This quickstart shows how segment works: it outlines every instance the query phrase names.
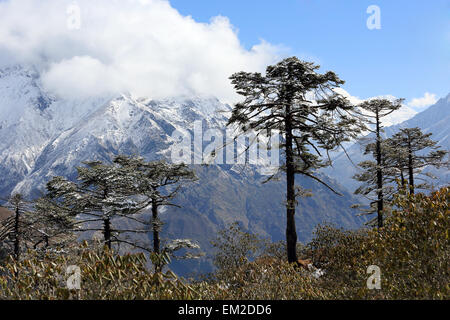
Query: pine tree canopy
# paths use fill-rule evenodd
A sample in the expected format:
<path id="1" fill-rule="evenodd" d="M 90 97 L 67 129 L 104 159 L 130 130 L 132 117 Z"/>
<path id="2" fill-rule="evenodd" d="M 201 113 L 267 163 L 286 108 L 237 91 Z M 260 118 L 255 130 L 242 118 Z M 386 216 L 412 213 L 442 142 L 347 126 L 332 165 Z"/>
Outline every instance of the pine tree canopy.
<path id="1" fill-rule="evenodd" d="M 111 247 L 111 242 L 126 243 L 138 248 L 151 251 L 147 245 L 130 242 L 126 236 L 132 233 L 146 233 L 150 231 L 147 226 L 160 224 L 156 221 L 143 220 L 142 213 L 151 208 L 153 212 L 157 212 L 157 207 L 163 205 L 173 205 L 170 201 L 181 188 L 183 182 L 195 180 L 195 174 L 184 164 L 174 165 L 161 161 L 146 162 L 143 158 L 120 155 L 115 157 L 112 163 L 104 163 L 100 161 L 86 161 L 83 166 L 77 168 L 78 176 L 76 181 L 70 181 L 62 177 L 55 177 L 47 183 L 47 195 L 37 203 L 42 211 L 46 211 L 48 216 L 52 219 L 68 225 L 70 229 L 78 231 L 101 231 L 104 235 L 105 242 Z M 141 228 L 126 229 L 116 226 L 117 219 L 128 220 L 135 224 L 137 223 Z"/>
<path id="2" fill-rule="evenodd" d="M 354 108 L 347 99 L 333 91 L 344 83 L 334 72 L 318 73 L 319 66 L 311 62 L 302 61 L 295 57 L 284 60 L 275 65 L 267 67 L 265 76 L 259 73 L 238 72 L 230 77 L 237 92 L 246 99 L 235 105 L 228 125 L 237 124 L 244 131 L 254 130 L 256 134 L 278 130 L 285 139 L 287 134 L 292 134 L 293 144 L 293 153 L 296 173 L 310 175 L 314 170 L 324 166 L 329 165 L 329 161 L 322 159 L 323 154 L 334 149 L 350 139 L 356 137 L 363 127 L 359 117 L 354 115 Z M 285 148 L 286 144 L 282 141 L 281 148 Z"/>
<path id="3" fill-rule="evenodd" d="M 429 165 L 438 167 L 443 165 L 443 159 L 448 152 L 444 150 L 440 150 L 440 146 L 437 146 L 437 142 L 431 139 L 432 133 L 424 134 L 421 129 L 416 127 L 417 128 L 406 128 L 402 129 L 389 140 L 392 146 L 392 149 L 400 150 L 406 156 L 404 160 L 397 165 L 404 167 L 407 162 L 409 153 L 412 157 L 412 165 L 414 169 L 419 169 Z M 430 152 L 421 152 L 428 150 Z"/>

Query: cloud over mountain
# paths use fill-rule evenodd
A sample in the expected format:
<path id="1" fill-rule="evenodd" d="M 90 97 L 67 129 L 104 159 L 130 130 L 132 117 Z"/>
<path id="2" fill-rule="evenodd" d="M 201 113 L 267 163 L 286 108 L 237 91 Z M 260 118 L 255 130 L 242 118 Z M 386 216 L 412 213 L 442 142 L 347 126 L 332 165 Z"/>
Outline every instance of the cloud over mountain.
<path id="1" fill-rule="evenodd" d="M 267 65 L 276 61 L 282 49 L 263 41 L 249 49 L 243 47 L 238 37 L 238 32 L 226 17 L 213 17 L 208 24 L 196 22 L 192 17 L 182 15 L 165 0 L 98 0 L 94 1 L 84 0 L 71 1 L 51 0 L 8 0 L 0 3 L 0 65 L 15 63 L 26 63 L 36 65 L 40 70 L 45 88 L 62 96 L 87 96 L 119 91 L 126 91 L 155 98 L 177 95 L 213 95 L 224 100 L 233 100 L 235 96 L 228 79 L 231 73 L 242 70 L 253 71 L 263 71 Z"/>
<path id="2" fill-rule="evenodd" d="M 403 107 L 395 111 L 391 114 L 383 118 L 382 121 L 383 126 L 391 126 L 396 124 L 401 123 L 415 116 L 418 112 L 413 109 L 410 106 L 408 102 L 407 104 L 403 104 Z M 375 98 L 386 99 L 392 101 L 397 99 L 397 97 L 390 95 L 385 95 L 381 96 L 371 97 L 367 99 L 362 99 L 358 97 L 352 95 L 342 88 L 338 88 L 334 90 L 340 94 L 346 97 L 351 103 L 356 105 L 361 103 L 366 100 L 377 99 Z"/>
<path id="3" fill-rule="evenodd" d="M 418 111 L 421 111 L 430 106 L 434 104 L 438 101 L 436 94 L 432 94 L 428 92 L 426 92 L 423 97 L 417 98 L 413 98 L 408 104 L 408 106 Z"/>

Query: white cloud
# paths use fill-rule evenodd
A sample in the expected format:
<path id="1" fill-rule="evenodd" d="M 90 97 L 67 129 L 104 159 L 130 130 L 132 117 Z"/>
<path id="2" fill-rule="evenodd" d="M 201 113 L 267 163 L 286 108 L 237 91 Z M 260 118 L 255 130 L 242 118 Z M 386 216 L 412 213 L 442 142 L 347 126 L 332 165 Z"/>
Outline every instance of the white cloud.
<path id="1" fill-rule="evenodd" d="M 42 80 L 45 87 L 53 91 L 70 97 L 85 96 L 93 96 L 91 95 L 110 93 L 120 91 L 120 87 L 116 82 L 113 68 L 107 66 L 98 60 L 89 56 L 76 57 L 51 64 L 48 70 L 44 75 Z"/>
<path id="2" fill-rule="evenodd" d="M 395 111 L 382 119 L 382 124 L 386 127 L 401 123 L 415 116 L 418 112 L 414 110 L 408 105 L 403 104 L 403 105 L 400 109 Z M 356 105 L 361 103 L 366 100 L 369 100 L 379 98 L 388 100 L 393 101 L 397 99 L 394 95 L 385 95 L 373 97 L 366 99 L 362 99 L 358 97 L 354 96 L 350 94 L 345 90 L 341 88 L 336 88 L 335 91 L 340 94 L 347 98 L 352 104 Z"/>
<path id="3" fill-rule="evenodd" d="M 264 71 L 266 65 L 276 62 L 285 49 L 262 41 L 250 49 L 245 49 L 240 43 L 237 31 L 226 17 L 213 17 L 209 23 L 199 23 L 190 17 L 183 16 L 165 0 L 82 0 L 74 1 L 52 0 L 9 0 L 0 3 L 0 64 L 21 63 L 33 64 L 42 70 L 44 84 L 47 89 L 63 96 L 100 94 L 120 90 L 155 98 L 176 95 L 213 95 L 228 101 L 234 100 L 236 96 L 228 78 L 233 73 L 239 71 Z M 73 10 L 73 5 L 79 6 L 80 22 L 76 21 L 77 10 Z"/>
<path id="4" fill-rule="evenodd" d="M 345 97 L 354 105 L 356 105 L 361 103 L 365 100 L 363 100 L 358 97 L 352 95 L 342 88 L 335 88 L 334 91 L 339 94 Z"/>
<path id="5" fill-rule="evenodd" d="M 416 110 L 417 111 L 423 111 L 425 108 L 434 104 L 438 101 L 436 94 L 432 94 L 428 92 L 426 92 L 423 97 L 419 98 L 415 98 L 411 100 L 408 104 L 408 106 Z"/>

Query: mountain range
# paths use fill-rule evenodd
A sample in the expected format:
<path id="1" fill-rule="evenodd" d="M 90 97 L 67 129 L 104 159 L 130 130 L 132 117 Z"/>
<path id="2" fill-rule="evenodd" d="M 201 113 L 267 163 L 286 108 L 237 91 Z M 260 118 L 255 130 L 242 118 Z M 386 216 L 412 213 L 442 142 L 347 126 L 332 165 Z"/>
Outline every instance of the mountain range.
<path id="1" fill-rule="evenodd" d="M 5 198 L 12 193 L 19 192 L 34 199 L 45 192 L 45 183 L 55 175 L 76 179 L 76 167 L 86 160 L 98 160 L 109 161 L 117 154 L 139 155 L 148 160 L 164 158 L 169 159 L 171 147 L 175 142 L 172 134 L 175 130 L 192 135 L 195 121 L 201 121 L 204 128 L 225 128 L 230 107 L 213 97 L 180 97 L 155 100 L 147 97 L 136 97 L 129 93 L 81 99 L 63 99 L 46 92 L 41 85 L 39 72 L 34 67 L 15 66 L 0 69 L 0 181 L 0 197 Z M 165 223 L 162 235 L 166 239 L 189 238 L 198 242 L 207 256 L 202 259 L 172 263 L 172 268 L 183 275 L 193 271 L 212 271 L 212 247 L 210 242 L 220 229 L 236 221 L 245 229 L 276 241 L 285 238 L 285 207 L 283 203 L 285 188 L 282 180 L 261 184 L 267 177 L 260 174 L 255 166 L 227 165 L 192 165 L 199 179 L 181 191 L 175 202 L 182 208 L 165 208 L 160 217 Z M 321 177 L 343 195 L 341 197 L 333 193 L 320 184 L 308 178 L 298 177 L 296 183 L 312 191 L 314 196 L 300 199 L 296 219 L 299 240 L 305 242 L 311 239 L 314 228 L 320 223 L 332 223 L 344 228 L 359 228 L 367 220 L 357 216 L 350 206 L 359 201 L 349 190 L 354 190 L 346 177 L 351 167 L 340 154 L 333 170 L 329 169 L 321 173 Z M 448 145 L 448 127 L 440 111 L 448 115 L 449 97 L 411 119 L 437 134 Z M 356 158 L 359 151 L 356 144 L 348 149 Z M 151 235 L 144 235 L 143 238 L 151 239 Z"/>

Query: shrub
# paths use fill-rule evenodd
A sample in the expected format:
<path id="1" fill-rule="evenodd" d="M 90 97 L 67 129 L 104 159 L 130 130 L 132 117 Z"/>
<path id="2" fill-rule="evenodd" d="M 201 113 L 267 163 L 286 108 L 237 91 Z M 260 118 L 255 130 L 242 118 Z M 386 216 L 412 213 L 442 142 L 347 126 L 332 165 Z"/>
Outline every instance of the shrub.
<path id="1" fill-rule="evenodd" d="M 390 212 L 383 228 L 370 230 L 366 229 L 352 231 L 339 229 L 328 225 L 318 227 L 312 241 L 305 247 L 299 246 L 299 254 L 311 259 L 317 266 L 325 269 L 325 275 L 316 280 L 310 272 L 285 262 L 285 245 L 281 242 L 275 244 L 243 231 L 235 224 L 219 233 L 214 245 L 218 250 L 215 257 L 217 271 L 205 280 L 188 283 L 169 271 L 153 273 L 148 267 L 150 263 L 143 254 L 129 254 L 121 256 L 106 248 L 88 248 L 87 244 L 75 249 L 69 249 L 64 253 L 30 251 L 20 262 L 9 259 L 0 268 L 0 299 L 229 299 L 236 300 L 283 299 L 290 300 L 313 299 L 449 299 L 450 270 L 448 263 L 450 259 L 449 234 L 449 188 L 444 188 L 429 195 L 420 194 L 416 195 L 396 194 L 394 201 L 394 210 Z M 81 290 L 69 290 L 66 285 L 66 270 L 69 265 L 79 266 L 81 273 Z M 367 267 L 375 264 L 381 268 L 381 290 L 368 290 L 367 285 Z"/>
<path id="2" fill-rule="evenodd" d="M 217 273 L 212 278 L 225 289 L 214 297 L 220 299 L 450 299 L 450 269 L 448 263 L 450 259 L 449 234 L 449 205 L 450 195 L 449 188 L 443 188 L 429 195 L 422 194 L 412 195 L 401 193 L 394 196 L 393 210 L 386 215 L 385 226 L 379 229 L 344 230 L 328 225 L 318 226 L 313 239 L 306 247 L 300 247 L 300 255 L 312 259 L 314 265 L 323 269 L 326 273 L 318 279 L 314 279 L 308 272 L 294 268 L 285 262 L 283 246 L 279 244 L 272 246 L 273 251 L 267 250 L 271 246 L 257 237 L 235 228 L 221 232 L 217 256 L 221 258 Z M 371 290 L 367 288 L 368 268 L 371 264 L 378 266 L 381 271 L 381 290 Z"/>
<path id="3" fill-rule="evenodd" d="M 448 205 L 450 198 L 449 188 L 444 188 L 439 191 L 435 192 L 428 196 L 423 194 L 414 195 L 398 194 L 394 197 L 394 209 L 386 220 L 383 228 L 370 230 L 346 231 L 327 226 L 319 227 L 313 240 L 309 245 L 315 262 L 326 269 L 326 275 L 319 280 L 319 285 L 328 292 L 330 297 L 341 299 L 449 299 L 450 268 L 448 264 L 450 251 L 449 242 L 449 209 Z M 375 265 L 381 268 L 381 290 L 369 290 L 366 285 L 366 281 L 369 276 L 366 272 L 369 265 Z"/>
<path id="4" fill-rule="evenodd" d="M 449 219 L 450 215 L 449 207 L 450 193 L 450 188 L 444 188 L 428 196 L 421 194 L 407 196 L 404 192 L 396 195 L 394 202 L 396 208 L 380 232 L 371 231 L 364 248 L 367 253 L 366 261 L 379 266 L 382 272 L 382 282 L 384 298 L 391 299 L 449 299 L 450 270 L 449 266 L 450 254 L 449 237 L 450 223 Z"/>
<path id="5" fill-rule="evenodd" d="M 73 254 L 63 254 L 56 255 L 49 253 L 43 258 L 31 252 L 20 262 L 10 261 L 1 269 L 0 284 L 0 299 L 55 299 L 59 300 L 69 299 L 98 300 L 109 299 L 114 300 L 145 299 L 149 300 L 174 299 L 200 299 L 199 293 L 179 279 L 176 275 L 169 271 L 165 273 L 151 273 L 147 267 L 147 260 L 143 254 L 128 254 L 121 256 L 106 248 L 99 250 L 93 250 L 84 245 Z M 69 265 L 79 266 L 81 273 L 81 285 L 80 290 L 69 290 L 66 285 L 67 278 L 66 271 Z"/>

